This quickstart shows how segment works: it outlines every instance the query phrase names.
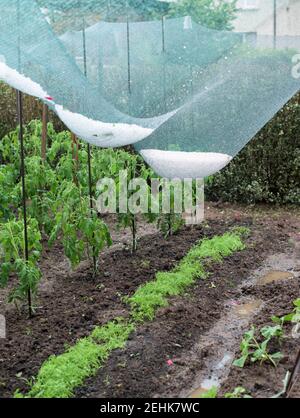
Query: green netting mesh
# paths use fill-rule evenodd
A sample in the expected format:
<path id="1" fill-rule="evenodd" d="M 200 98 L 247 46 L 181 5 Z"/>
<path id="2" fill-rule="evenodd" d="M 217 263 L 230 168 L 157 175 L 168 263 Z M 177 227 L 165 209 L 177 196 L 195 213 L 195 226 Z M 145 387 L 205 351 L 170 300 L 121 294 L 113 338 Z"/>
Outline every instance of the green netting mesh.
<path id="1" fill-rule="evenodd" d="M 0 0 L 0 78 L 11 85 L 46 102 L 76 135 L 94 145 L 105 147 L 114 147 L 133 143 L 148 163 L 162 176 L 203 177 L 223 168 L 245 145 L 255 134 L 299 89 L 300 77 L 296 67 L 300 49 L 300 0 L 267 0 L 254 2 L 256 7 L 243 12 L 243 8 L 235 10 L 227 20 L 222 21 L 216 2 L 190 0 L 179 0 L 176 4 L 151 0 L 142 1 L 52 0 Z M 240 7 L 250 7 L 252 3 L 240 1 Z M 184 15 L 190 9 L 192 17 Z M 210 2 L 210 8 L 204 8 Z"/>

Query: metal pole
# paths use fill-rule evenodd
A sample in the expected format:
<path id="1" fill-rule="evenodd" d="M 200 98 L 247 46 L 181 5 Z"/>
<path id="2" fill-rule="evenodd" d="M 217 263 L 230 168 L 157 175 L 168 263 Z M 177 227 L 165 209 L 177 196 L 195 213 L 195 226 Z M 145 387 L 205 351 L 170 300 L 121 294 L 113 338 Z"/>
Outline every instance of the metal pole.
<path id="1" fill-rule="evenodd" d="M 294 387 L 297 381 L 297 377 L 299 377 L 300 371 L 300 350 L 299 350 L 294 366 L 288 382 L 285 395 L 288 398 L 293 390 Z"/>
<path id="2" fill-rule="evenodd" d="M 165 61 L 165 57 L 163 57 L 163 86 L 164 106 L 164 111 L 167 112 L 166 88 L 166 72 Z M 164 55 L 166 51 L 165 44 L 165 16 L 162 16 L 161 23 L 162 46 L 162 54 Z M 170 206 L 170 213 L 167 214 L 167 218 L 168 230 L 167 235 L 170 236 L 172 235 L 172 210 Z"/>
<path id="3" fill-rule="evenodd" d="M 131 93 L 131 68 L 130 57 L 131 59 L 130 52 L 130 35 L 129 18 L 127 14 L 127 55 L 128 73 L 128 91 L 130 95 Z"/>
<path id="4" fill-rule="evenodd" d="M 167 112 L 166 92 L 166 74 L 165 61 L 165 57 L 163 57 L 163 81 L 162 79 L 163 85 L 164 104 L 164 111 Z M 165 52 L 165 18 L 163 15 L 161 20 L 162 24 L 162 28 L 161 26 L 162 32 L 161 31 L 162 36 L 162 53 L 164 56 Z"/>
<path id="5" fill-rule="evenodd" d="M 20 170 L 22 189 L 22 200 L 23 214 L 24 236 L 24 253 L 26 264 L 29 260 L 28 235 L 27 211 L 26 202 L 26 192 L 25 169 L 25 155 L 24 148 L 23 125 L 23 108 L 22 93 L 19 91 L 17 91 L 17 112 L 19 128 L 20 157 Z M 29 286 L 27 293 L 28 305 L 29 313 L 29 317 L 32 317 L 32 305 L 31 290 Z"/>
<path id="6" fill-rule="evenodd" d="M 90 212 L 92 218 L 94 215 L 92 183 L 92 179 L 91 158 L 91 148 L 90 144 L 87 144 L 88 166 L 88 184 L 89 192 L 90 208 Z M 85 22 L 84 20 L 83 23 L 83 50 L 84 70 L 84 74 L 87 78 L 87 62 L 86 43 Z M 95 277 L 97 270 L 97 262 L 94 249 L 93 247 L 93 276 Z"/>
<path id="7" fill-rule="evenodd" d="M 84 74 L 86 78 L 87 76 L 87 63 L 86 46 L 86 37 L 85 26 L 85 22 L 83 22 L 83 29 L 82 33 L 83 37 L 83 53 L 84 69 Z"/>
<path id="8" fill-rule="evenodd" d="M 195 117 L 193 108 L 192 106 L 191 112 L 192 124 L 193 140 L 195 139 Z M 190 65 L 190 69 L 191 85 L 192 96 L 194 97 L 194 84 L 193 73 L 193 69 L 192 65 Z"/>
<path id="9" fill-rule="evenodd" d="M 19 91 L 17 91 L 17 112 L 19 128 L 20 155 L 20 169 L 22 188 L 22 197 L 23 215 L 24 223 L 25 253 L 25 258 L 27 262 L 29 258 L 28 242 L 27 219 L 26 195 L 26 191 L 25 168 L 25 154 L 24 147 L 23 124 L 23 106 L 22 93 Z"/>
<path id="10" fill-rule="evenodd" d="M 29 260 L 28 229 L 27 215 L 26 198 L 26 191 L 25 168 L 25 157 L 24 146 L 23 123 L 23 105 L 22 94 L 19 90 L 16 92 L 17 96 L 17 116 L 19 128 L 20 157 L 20 171 L 22 190 L 22 202 L 23 216 L 24 238 L 24 256 L 27 264 Z M 21 46 L 20 23 L 20 0 L 18 0 L 17 7 L 17 13 L 18 37 L 18 67 L 19 73 L 21 70 Z M 32 303 L 31 290 L 29 286 L 27 293 L 29 316 L 31 319 L 32 315 Z"/>
<path id="11" fill-rule="evenodd" d="M 276 49 L 277 45 L 277 0 L 273 0 L 273 48 Z"/>
<path id="12" fill-rule="evenodd" d="M 162 21 L 161 19 L 162 27 L 162 51 L 165 52 L 165 16 L 162 16 Z"/>

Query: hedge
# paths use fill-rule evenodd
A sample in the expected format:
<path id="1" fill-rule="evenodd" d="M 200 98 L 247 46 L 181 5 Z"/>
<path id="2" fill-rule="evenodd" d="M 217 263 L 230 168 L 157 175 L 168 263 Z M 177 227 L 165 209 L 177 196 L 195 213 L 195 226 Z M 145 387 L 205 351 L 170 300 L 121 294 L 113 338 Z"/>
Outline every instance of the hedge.
<path id="1" fill-rule="evenodd" d="M 231 162 L 225 169 L 206 180 L 206 200 L 223 201 L 249 203 L 267 203 L 300 204 L 300 94 L 298 94 L 283 108 L 276 115 Z"/>

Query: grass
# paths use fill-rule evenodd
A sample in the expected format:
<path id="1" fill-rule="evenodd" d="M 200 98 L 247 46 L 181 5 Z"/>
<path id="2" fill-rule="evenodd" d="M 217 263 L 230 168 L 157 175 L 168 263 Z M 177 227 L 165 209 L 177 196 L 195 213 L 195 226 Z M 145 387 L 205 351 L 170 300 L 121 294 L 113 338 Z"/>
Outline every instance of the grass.
<path id="1" fill-rule="evenodd" d="M 158 272 L 154 280 L 139 287 L 133 296 L 126 300 L 131 307 L 131 321 L 121 318 L 117 318 L 103 326 L 95 328 L 89 336 L 78 340 L 76 344 L 61 355 L 51 356 L 44 362 L 30 390 L 25 396 L 17 390 L 14 397 L 43 398 L 68 398 L 73 396 L 74 389 L 82 385 L 86 378 L 94 375 L 103 365 L 113 350 L 124 347 L 129 336 L 135 329 L 139 322 L 153 319 L 158 308 L 167 306 L 169 297 L 181 294 L 199 278 L 204 278 L 208 275 L 204 267 L 203 260 L 209 260 L 220 262 L 225 257 L 245 248 L 242 237 L 250 232 L 244 228 L 237 228 L 224 235 L 202 240 L 194 246 L 174 269 L 169 272 Z"/>

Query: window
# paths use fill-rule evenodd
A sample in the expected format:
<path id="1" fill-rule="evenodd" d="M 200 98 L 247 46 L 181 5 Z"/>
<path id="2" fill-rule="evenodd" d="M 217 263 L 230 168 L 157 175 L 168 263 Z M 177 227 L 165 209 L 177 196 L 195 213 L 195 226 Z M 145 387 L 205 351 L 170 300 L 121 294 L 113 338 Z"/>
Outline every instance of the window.
<path id="1" fill-rule="evenodd" d="M 258 9 L 258 0 L 239 0 L 237 3 L 237 7 L 241 9 Z"/>

